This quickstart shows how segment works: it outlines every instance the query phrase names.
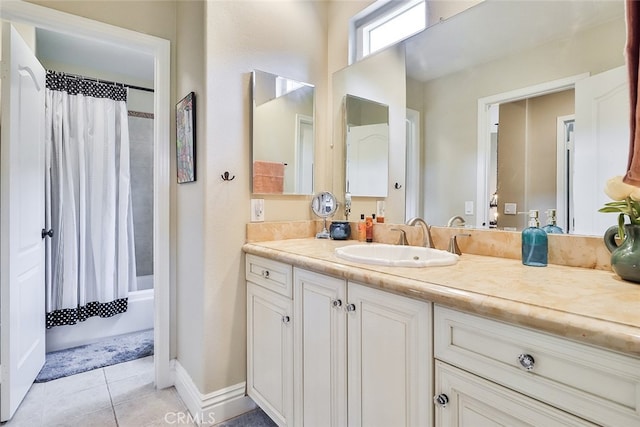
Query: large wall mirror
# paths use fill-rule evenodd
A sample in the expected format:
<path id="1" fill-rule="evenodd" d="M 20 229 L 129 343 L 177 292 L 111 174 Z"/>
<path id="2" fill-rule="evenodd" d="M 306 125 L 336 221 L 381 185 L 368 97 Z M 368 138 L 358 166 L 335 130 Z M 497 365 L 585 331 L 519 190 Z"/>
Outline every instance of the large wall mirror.
<path id="1" fill-rule="evenodd" d="M 346 143 L 345 163 L 346 185 L 345 191 L 353 196 L 378 197 L 386 197 L 388 192 L 389 160 L 389 109 L 388 105 L 351 95 L 346 95 L 344 104 Z"/>
<path id="2" fill-rule="evenodd" d="M 314 178 L 314 127 L 315 89 L 313 85 L 263 71 L 256 70 L 252 72 L 253 89 L 252 146 L 252 192 L 256 194 L 275 194 L 308 195 L 313 194 Z"/>
<path id="3" fill-rule="evenodd" d="M 622 0 L 567 1 L 516 1 L 486 0 L 405 41 L 407 107 L 419 111 L 422 122 L 422 185 L 424 216 L 430 224 L 445 226 L 450 217 L 461 214 L 468 224 L 487 228 L 496 213 L 498 228 L 521 229 L 526 223 L 525 215 L 505 215 L 505 209 L 517 212 L 556 208 L 565 228 L 576 234 L 602 235 L 603 227 L 615 223 L 614 217 L 596 212 L 607 200 L 602 190 L 608 177 L 625 172 L 628 148 L 628 126 L 626 112 L 627 84 L 623 73 L 625 36 L 624 5 Z M 584 110 L 602 110 L 606 117 L 594 117 Z M 569 142 L 565 149 L 561 149 L 558 140 Z"/>

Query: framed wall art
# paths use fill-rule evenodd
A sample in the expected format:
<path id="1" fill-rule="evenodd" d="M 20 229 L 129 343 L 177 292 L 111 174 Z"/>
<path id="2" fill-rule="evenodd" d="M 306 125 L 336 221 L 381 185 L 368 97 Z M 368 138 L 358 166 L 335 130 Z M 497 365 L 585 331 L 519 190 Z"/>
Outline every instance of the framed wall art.
<path id="1" fill-rule="evenodd" d="M 191 92 L 176 104 L 176 128 L 177 134 L 176 138 L 177 150 L 177 183 L 195 182 L 196 178 L 196 131 L 196 106 L 195 93 Z"/>

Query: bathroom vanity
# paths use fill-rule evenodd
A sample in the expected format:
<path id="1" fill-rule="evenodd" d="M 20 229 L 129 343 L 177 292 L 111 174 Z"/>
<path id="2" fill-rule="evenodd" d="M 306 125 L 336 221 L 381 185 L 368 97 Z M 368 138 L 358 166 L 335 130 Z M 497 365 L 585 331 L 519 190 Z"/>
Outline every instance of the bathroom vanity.
<path id="1" fill-rule="evenodd" d="M 245 244 L 246 260 L 248 335 L 247 350 L 247 392 L 279 426 L 327 425 L 382 426 L 572 425 L 640 426 L 640 286 L 618 280 L 612 272 L 551 265 L 545 268 L 527 267 L 515 260 L 465 254 L 455 266 L 414 268 L 357 264 L 335 257 L 335 248 L 359 242 L 307 239 L 295 239 Z"/>

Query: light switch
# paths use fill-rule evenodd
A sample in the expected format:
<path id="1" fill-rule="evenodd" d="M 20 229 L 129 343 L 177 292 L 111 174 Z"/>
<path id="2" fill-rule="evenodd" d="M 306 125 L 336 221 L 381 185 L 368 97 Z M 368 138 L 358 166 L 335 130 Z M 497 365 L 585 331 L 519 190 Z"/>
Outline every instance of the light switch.
<path id="1" fill-rule="evenodd" d="M 473 215 L 474 211 L 474 202 L 472 201 L 465 201 L 465 215 Z"/>
<path id="2" fill-rule="evenodd" d="M 264 199 L 251 199 L 251 222 L 264 222 Z"/>
<path id="3" fill-rule="evenodd" d="M 517 204 L 515 203 L 505 203 L 504 208 L 504 214 L 507 215 L 516 215 L 517 213 Z"/>

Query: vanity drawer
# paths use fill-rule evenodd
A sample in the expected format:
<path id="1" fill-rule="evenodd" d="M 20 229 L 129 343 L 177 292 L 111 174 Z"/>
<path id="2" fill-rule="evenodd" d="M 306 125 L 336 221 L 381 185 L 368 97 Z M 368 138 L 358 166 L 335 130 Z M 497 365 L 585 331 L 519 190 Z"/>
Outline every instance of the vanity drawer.
<path id="1" fill-rule="evenodd" d="M 609 351 L 528 329 L 437 306 L 434 310 L 434 353 L 436 358 L 561 409 L 602 425 L 611 426 L 640 426 L 640 359 Z"/>
<path id="2" fill-rule="evenodd" d="M 246 258 L 246 280 L 262 286 L 286 297 L 292 298 L 292 266 L 290 265 L 268 259 L 253 255 L 247 253 Z"/>

